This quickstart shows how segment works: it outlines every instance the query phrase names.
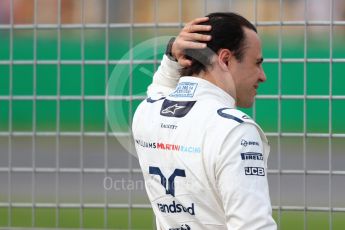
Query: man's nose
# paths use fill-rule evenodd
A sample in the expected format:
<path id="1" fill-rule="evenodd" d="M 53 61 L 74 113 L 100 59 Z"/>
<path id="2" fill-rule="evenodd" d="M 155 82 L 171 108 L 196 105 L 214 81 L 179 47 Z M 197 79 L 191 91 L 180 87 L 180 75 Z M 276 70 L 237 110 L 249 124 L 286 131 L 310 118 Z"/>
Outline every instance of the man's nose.
<path id="1" fill-rule="evenodd" d="M 267 80 L 266 75 L 263 69 L 261 67 L 261 71 L 259 77 L 259 81 L 261 82 L 265 82 Z"/>

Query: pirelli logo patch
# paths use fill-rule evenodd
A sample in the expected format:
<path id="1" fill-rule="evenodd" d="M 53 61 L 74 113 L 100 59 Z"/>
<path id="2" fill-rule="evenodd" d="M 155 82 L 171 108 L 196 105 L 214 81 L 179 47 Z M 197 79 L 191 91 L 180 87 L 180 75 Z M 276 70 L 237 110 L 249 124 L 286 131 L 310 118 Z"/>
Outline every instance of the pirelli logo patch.
<path id="1" fill-rule="evenodd" d="M 254 152 L 244 152 L 246 153 L 241 153 L 241 159 L 244 160 L 248 160 L 263 161 L 263 155 L 262 153 Z"/>

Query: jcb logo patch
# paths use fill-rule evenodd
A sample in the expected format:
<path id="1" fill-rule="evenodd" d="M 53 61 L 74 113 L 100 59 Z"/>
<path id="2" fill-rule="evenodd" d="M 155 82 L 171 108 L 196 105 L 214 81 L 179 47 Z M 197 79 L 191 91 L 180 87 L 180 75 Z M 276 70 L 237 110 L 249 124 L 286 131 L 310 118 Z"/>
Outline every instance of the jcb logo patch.
<path id="1" fill-rule="evenodd" d="M 265 171 L 263 167 L 245 167 L 245 175 L 263 176 L 265 176 Z"/>

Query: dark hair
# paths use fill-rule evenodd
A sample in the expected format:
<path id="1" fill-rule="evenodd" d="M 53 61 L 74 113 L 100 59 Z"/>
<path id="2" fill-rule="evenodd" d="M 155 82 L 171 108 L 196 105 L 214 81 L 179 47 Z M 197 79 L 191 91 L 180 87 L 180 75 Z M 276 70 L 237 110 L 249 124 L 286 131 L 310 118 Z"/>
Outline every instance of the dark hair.
<path id="1" fill-rule="evenodd" d="M 207 44 L 207 47 L 203 49 L 189 49 L 185 50 L 185 54 L 188 59 L 192 60 L 192 66 L 182 68 L 180 71 L 181 76 L 190 76 L 194 74 L 198 74 L 202 71 L 205 71 L 207 66 L 211 65 L 211 58 L 213 54 L 218 52 L 219 49 L 224 48 L 229 49 L 234 55 L 237 60 L 241 61 L 244 55 L 245 41 L 244 27 L 245 27 L 254 31 L 257 32 L 255 26 L 248 21 L 248 20 L 241 16 L 232 12 L 224 13 L 216 12 L 218 13 L 212 13 L 206 16 L 210 18 L 209 20 L 199 24 L 206 25 L 212 25 L 212 30 L 205 32 L 199 32 L 199 33 L 213 36 Z"/>

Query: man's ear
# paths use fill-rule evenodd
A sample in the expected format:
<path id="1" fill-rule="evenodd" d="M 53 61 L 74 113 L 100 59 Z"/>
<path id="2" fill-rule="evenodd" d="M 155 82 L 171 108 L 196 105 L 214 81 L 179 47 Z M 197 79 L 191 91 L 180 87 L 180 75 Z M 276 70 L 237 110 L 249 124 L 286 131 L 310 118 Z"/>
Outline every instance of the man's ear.
<path id="1" fill-rule="evenodd" d="M 227 72 L 229 71 L 228 67 L 229 67 L 232 55 L 231 51 L 228 49 L 220 49 L 218 52 L 218 63 L 221 69 L 222 70 Z"/>

